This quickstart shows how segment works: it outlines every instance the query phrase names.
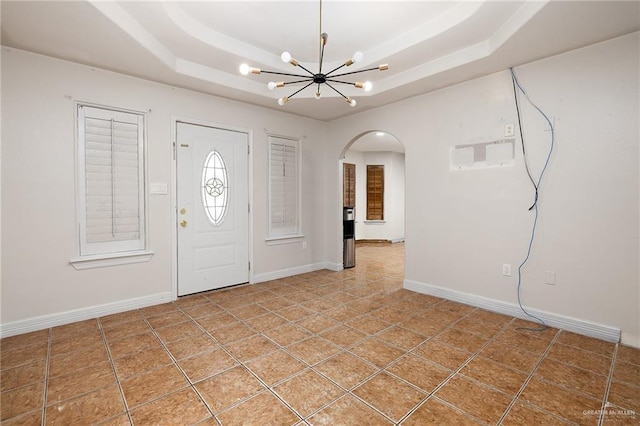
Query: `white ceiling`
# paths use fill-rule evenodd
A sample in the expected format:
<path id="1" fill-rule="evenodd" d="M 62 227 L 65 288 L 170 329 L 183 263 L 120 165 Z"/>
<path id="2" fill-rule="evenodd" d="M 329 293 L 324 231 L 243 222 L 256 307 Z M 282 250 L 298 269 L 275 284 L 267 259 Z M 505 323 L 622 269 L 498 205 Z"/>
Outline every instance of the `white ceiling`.
<path id="1" fill-rule="evenodd" d="M 357 139 L 348 149 L 354 151 L 393 152 L 404 153 L 405 151 L 404 145 L 396 138 L 391 134 L 384 132 L 369 132 Z"/>
<path id="2" fill-rule="evenodd" d="M 314 100 L 312 86 L 299 93 L 282 107 L 276 104 L 277 98 L 291 94 L 299 85 L 268 91 L 266 83 L 274 78 L 266 74 L 243 76 L 237 71 L 243 62 L 267 70 L 289 73 L 305 73 L 280 60 L 281 51 L 287 50 L 305 67 L 315 73 L 318 68 L 320 7 L 317 0 L 282 1 L 192 1 L 11 1 L 1 0 L 1 39 L 3 45 L 26 50 L 172 85 L 326 121 L 342 117 L 542 58 L 640 30 L 640 1 L 324 1 L 322 7 L 322 30 L 329 34 L 323 65 L 324 72 L 340 65 L 357 50 L 364 52 L 364 61 L 343 70 L 349 71 L 389 64 L 389 71 L 373 71 L 343 78 L 348 81 L 369 80 L 375 85 L 370 93 L 344 84 L 335 87 L 358 100 L 353 109 L 338 95 L 325 86 L 321 100 Z"/>

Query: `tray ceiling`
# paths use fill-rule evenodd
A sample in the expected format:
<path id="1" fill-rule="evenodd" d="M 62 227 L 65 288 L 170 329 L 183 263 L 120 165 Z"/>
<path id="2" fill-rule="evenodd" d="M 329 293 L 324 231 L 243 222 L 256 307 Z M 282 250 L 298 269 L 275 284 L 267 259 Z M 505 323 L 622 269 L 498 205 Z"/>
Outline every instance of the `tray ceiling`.
<path id="1" fill-rule="evenodd" d="M 333 69 L 358 50 L 364 53 L 364 61 L 354 65 L 348 71 L 389 63 L 389 71 L 358 74 L 358 80 L 371 80 L 374 89 L 369 92 L 347 86 L 344 93 L 357 99 L 358 105 L 352 109 L 338 95 L 324 91 L 322 100 L 314 100 L 312 88 L 306 89 L 282 107 L 277 105 L 276 99 L 296 90 L 291 86 L 269 92 L 265 83 L 274 79 L 267 74 L 243 76 L 237 71 L 241 63 L 281 72 L 300 72 L 279 59 L 282 51 L 287 50 L 304 66 L 315 72 L 317 68 L 320 8 L 317 1 L 210 1 L 1 1 L 2 44 L 8 46 L 202 92 L 321 120 L 328 121 L 570 50 L 640 30 L 640 2 L 620 1 L 324 1 L 322 8 L 322 29 L 329 34 L 323 69 Z"/>

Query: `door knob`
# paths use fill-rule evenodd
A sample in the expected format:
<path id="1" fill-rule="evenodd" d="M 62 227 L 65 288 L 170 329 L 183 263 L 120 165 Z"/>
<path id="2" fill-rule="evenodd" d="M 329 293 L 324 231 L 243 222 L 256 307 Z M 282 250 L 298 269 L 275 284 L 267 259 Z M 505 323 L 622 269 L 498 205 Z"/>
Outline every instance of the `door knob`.
<path id="1" fill-rule="evenodd" d="M 181 220 L 180 222 L 180 226 L 182 227 L 186 227 L 187 223 L 187 221 L 185 220 Z"/>

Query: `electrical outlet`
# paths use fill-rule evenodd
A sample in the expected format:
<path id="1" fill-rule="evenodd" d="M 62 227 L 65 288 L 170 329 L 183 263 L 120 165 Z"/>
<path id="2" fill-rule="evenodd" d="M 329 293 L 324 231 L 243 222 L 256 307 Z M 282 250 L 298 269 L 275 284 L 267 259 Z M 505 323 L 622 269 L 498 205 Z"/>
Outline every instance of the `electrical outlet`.
<path id="1" fill-rule="evenodd" d="M 514 137 L 515 133 L 515 127 L 514 123 L 507 123 L 509 124 L 505 124 L 505 129 L 504 136 L 507 137 Z"/>
<path id="2" fill-rule="evenodd" d="M 511 276 L 511 264 L 503 264 L 502 267 L 502 274 L 505 276 Z"/>
<path id="3" fill-rule="evenodd" d="M 548 285 L 555 285 L 556 283 L 556 275 L 554 271 L 546 271 L 545 274 L 545 283 Z"/>
<path id="4" fill-rule="evenodd" d="M 307 249 L 307 241 L 302 241 L 302 249 L 305 250 Z"/>

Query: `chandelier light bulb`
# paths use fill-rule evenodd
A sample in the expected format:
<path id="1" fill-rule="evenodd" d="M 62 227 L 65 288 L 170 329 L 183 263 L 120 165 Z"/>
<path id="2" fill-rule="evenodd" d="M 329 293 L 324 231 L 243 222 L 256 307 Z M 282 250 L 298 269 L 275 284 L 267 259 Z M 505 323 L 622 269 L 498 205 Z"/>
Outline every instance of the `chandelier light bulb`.
<path id="1" fill-rule="evenodd" d="M 362 61 L 363 57 L 363 53 L 360 51 L 356 51 L 353 55 L 352 59 L 354 63 L 357 63 Z"/>
<path id="2" fill-rule="evenodd" d="M 347 101 L 351 107 L 355 107 L 357 103 L 355 99 L 349 97 L 348 96 Z"/>
<path id="3" fill-rule="evenodd" d="M 248 75 L 250 71 L 250 67 L 245 63 L 244 63 L 240 65 L 239 70 L 242 75 Z"/>
<path id="4" fill-rule="evenodd" d="M 281 54 L 281 60 L 286 63 L 288 63 L 291 61 L 292 57 L 290 53 L 286 51 Z"/>
<path id="5" fill-rule="evenodd" d="M 269 81 L 267 85 L 269 90 L 273 90 L 277 87 L 276 83 L 271 81 L 270 83 Z"/>
<path id="6" fill-rule="evenodd" d="M 365 91 L 371 91 L 372 87 L 372 83 L 369 81 L 368 81 L 364 83 L 363 87 Z"/>
<path id="7" fill-rule="evenodd" d="M 279 98 L 277 102 L 278 102 L 278 105 L 282 106 L 288 101 L 288 97 L 284 96 L 286 97 Z"/>
<path id="8" fill-rule="evenodd" d="M 321 93 L 319 90 L 315 92 L 314 95 L 315 99 L 320 99 L 321 97 Z"/>

